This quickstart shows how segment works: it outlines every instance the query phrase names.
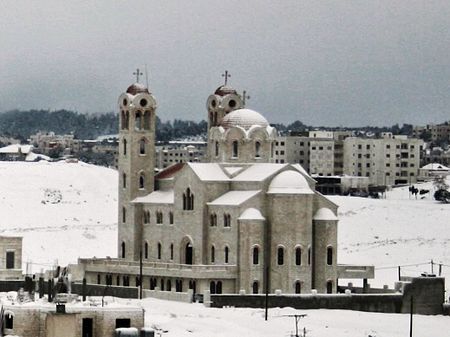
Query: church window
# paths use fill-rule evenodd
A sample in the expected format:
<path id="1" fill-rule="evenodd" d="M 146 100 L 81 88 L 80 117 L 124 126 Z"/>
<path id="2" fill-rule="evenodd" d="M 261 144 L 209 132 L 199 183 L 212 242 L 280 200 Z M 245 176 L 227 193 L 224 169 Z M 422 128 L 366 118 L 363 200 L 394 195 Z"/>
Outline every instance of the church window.
<path id="1" fill-rule="evenodd" d="M 296 294 L 300 294 L 301 292 L 301 282 L 297 280 L 295 283 L 295 292 Z"/>
<path id="2" fill-rule="evenodd" d="M 167 280 L 167 291 L 171 291 L 171 280 L 169 280 L 171 279 Z"/>
<path id="3" fill-rule="evenodd" d="M 296 247 L 295 252 L 295 264 L 298 266 L 302 265 L 301 264 L 301 259 L 302 251 L 300 247 Z"/>
<path id="4" fill-rule="evenodd" d="M 13 329 L 13 314 L 9 312 L 10 313 L 5 313 L 5 321 L 4 325 L 5 329 Z"/>
<path id="5" fill-rule="evenodd" d="M 126 111 L 125 114 L 125 128 L 128 129 L 129 129 L 129 123 L 130 115 L 128 111 Z"/>
<path id="6" fill-rule="evenodd" d="M 129 276 L 125 275 L 123 277 L 123 286 L 129 286 Z"/>
<path id="7" fill-rule="evenodd" d="M 14 269 L 15 267 L 15 252 L 13 251 L 7 251 L 6 254 L 6 269 Z"/>
<path id="8" fill-rule="evenodd" d="M 284 248 L 282 247 L 278 247 L 277 252 L 277 264 L 279 265 L 283 265 L 284 263 Z"/>
<path id="9" fill-rule="evenodd" d="M 164 284 L 165 285 L 164 279 L 161 279 L 160 282 L 160 290 L 163 291 L 165 290 Z"/>
<path id="10" fill-rule="evenodd" d="M 146 224 L 150 223 L 150 212 L 148 211 L 144 211 L 144 223 Z"/>
<path id="11" fill-rule="evenodd" d="M 255 246 L 254 248 L 253 246 L 253 265 L 258 265 L 259 263 L 259 247 Z"/>
<path id="12" fill-rule="evenodd" d="M 224 214 L 224 227 L 231 227 L 231 218 L 230 214 Z"/>
<path id="13" fill-rule="evenodd" d="M 232 142 L 232 158 L 238 158 L 239 153 L 238 150 L 238 140 L 237 142 L 236 140 Z"/>
<path id="14" fill-rule="evenodd" d="M 122 222 L 125 223 L 126 221 L 126 208 L 124 207 L 122 207 Z"/>
<path id="15" fill-rule="evenodd" d="M 311 247 L 308 247 L 308 265 L 311 265 L 311 257 L 312 259 L 311 253 L 312 255 L 311 251 Z"/>
<path id="16" fill-rule="evenodd" d="M 140 111 L 137 111 L 135 115 L 135 130 L 141 130 L 142 128 L 142 116 Z"/>
<path id="17" fill-rule="evenodd" d="M 141 174 L 139 178 L 139 189 L 144 189 L 145 187 L 145 179 L 144 174 Z"/>
<path id="18" fill-rule="evenodd" d="M 127 140 L 125 139 L 123 139 L 123 155 L 126 156 L 127 152 Z"/>
<path id="19" fill-rule="evenodd" d="M 215 141 L 215 156 L 218 157 L 219 155 L 219 142 L 217 141 Z"/>
<path id="20" fill-rule="evenodd" d="M 122 176 L 122 184 L 123 188 L 126 188 L 127 187 L 127 183 L 126 178 L 127 178 L 126 173 L 123 173 Z"/>
<path id="21" fill-rule="evenodd" d="M 147 241 L 146 243 L 145 241 L 144 248 L 144 258 L 147 259 L 148 259 L 149 246 Z"/>
<path id="22" fill-rule="evenodd" d="M 229 247 L 226 246 L 224 250 L 224 261 L 225 263 L 229 263 Z"/>
<path id="23" fill-rule="evenodd" d="M 149 111 L 145 111 L 144 114 L 144 129 L 146 130 L 150 130 L 150 118 L 151 112 Z"/>
<path id="24" fill-rule="evenodd" d="M 194 196 L 191 192 L 190 188 L 187 188 L 185 193 L 183 195 L 183 210 L 193 210 L 194 208 Z"/>
<path id="25" fill-rule="evenodd" d="M 125 251 L 126 253 L 125 249 L 126 248 L 125 246 L 125 242 L 122 242 L 121 245 L 121 258 L 125 258 Z"/>
<path id="26" fill-rule="evenodd" d="M 120 286 L 120 275 L 117 275 L 116 278 L 116 285 L 119 286 Z"/>
<path id="27" fill-rule="evenodd" d="M 216 292 L 216 286 L 214 281 L 211 281 L 210 284 L 210 292 L 211 294 L 215 294 Z"/>
<path id="28" fill-rule="evenodd" d="M 216 227 L 217 225 L 217 214 L 215 213 L 211 213 L 210 216 L 210 226 L 212 227 Z"/>
<path id="29" fill-rule="evenodd" d="M 159 224 L 163 224 L 163 213 L 161 211 L 157 211 L 156 214 L 156 223 Z"/>
<path id="30" fill-rule="evenodd" d="M 170 224 L 174 224 L 174 216 L 173 212 L 169 212 L 169 222 Z"/>
<path id="31" fill-rule="evenodd" d="M 215 247 L 213 246 L 211 246 L 211 263 L 215 263 Z"/>
<path id="32" fill-rule="evenodd" d="M 125 115 L 125 111 L 122 110 L 121 113 L 121 128 L 122 130 L 126 128 L 126 126 L 125 121 L 126 123 Z"/>
<path id="33" fill-rule="evenodd" d="M 234 108 L 236 105 L 236 101 L 234 100 L 230 100 L 228 104 L 230 108 Z"/>
<path id="34" fill-rule="evenodd" d="M 101 274 L 97 274 L 97 284 L 101 284 Z"/>
<path id="35" fill-rule="evenodd" d="M 216 294 L 222 294 L 222 283 L 221 281 L 217 281 L 216 285 L 216 289 L 215 290 Z"/>
<path id="36" fill-rule="evenodd" d="M 333 263 L 333 248 L 330 246 L 328 246 L 327 249 L 327 265 L 332 265 Z"/>
<path id="37" fill-rule="evenodd" d="M 252 286 L 252 290 L 253 294 L 258 294 L 259 292 L 259 285 L 258 281 L 254 281 Z"/>
<path id="38" fill-rule="evenodd" d="M 170 246 L 170 260 L 173 260 L 174 258 L 174 246 L 173 242 Z"/>
<path id="39" fill-rule="evenodd" d="M 160 260 L 162 256 L 162 244 L 160 243 L 158 243 L 157 248 L 157 258 Z"/>
<path id="40" fill-rule="evenodd" d="M 332 293 L 333 291 L 333 281 L 329 280 L 328 280 L 326 284 L 327 292 L 328 293 Z"/>
<path id="41" fill-rule="evenodd" d="M 139 143 L 139 154 L 144 155 L 146 152 L 146 143 L 145 139 L 141 139 Z"/>
<path id="42" fill-rule="evenodd" d="M 258 140 L 255 144 L 255 157 L 258 158 L 260 157 L 260 152 L 261 144 Z"/>

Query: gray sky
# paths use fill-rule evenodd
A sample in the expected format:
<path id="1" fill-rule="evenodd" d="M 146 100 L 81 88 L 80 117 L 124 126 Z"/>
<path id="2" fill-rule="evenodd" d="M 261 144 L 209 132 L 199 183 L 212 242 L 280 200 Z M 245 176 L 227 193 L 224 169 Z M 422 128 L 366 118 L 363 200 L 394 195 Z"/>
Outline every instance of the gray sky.
<path id="1" fill-rule="evenodd" d="M 157 114 L 164 120 L 177 118 L 198 120 L 206 118 L 205 100 L 223 81 L 221 74 L 227 68 L 232 75 L 229 83 L 239 91 L 247 90 L 251 97 L 246 106 L 262 113 L 271 122 L 290 122 L 298 119 L 307 124 L 334 126 L 389 125 L 403 122 L 417 124 L 450 120 L 450 1 L 285 1 L 248 0 L 244 1 L 46 1 L 24 1 L 0 0 L 0 110 L 40 108 L 53 110 L 63 108 L 84 112 L 116 111 L 117 97 L 134 81 L 133 70 L 146 64 L 149 71 L 149 85 L 159 104 Z"/>

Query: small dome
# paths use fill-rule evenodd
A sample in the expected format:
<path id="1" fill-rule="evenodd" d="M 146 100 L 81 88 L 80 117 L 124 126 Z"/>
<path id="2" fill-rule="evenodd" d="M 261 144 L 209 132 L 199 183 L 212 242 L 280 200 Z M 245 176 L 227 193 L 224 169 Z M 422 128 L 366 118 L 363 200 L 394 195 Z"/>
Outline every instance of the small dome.
<path id="1" fill-rule="evenodd" d="M 239 216 L 238 220 L 265 220 L 265 218 L 264 218 L 259 210 L 255 208 L 247 208 L 247 209 L 243 211 L 241 215 Z"/>
<path id="2" fill-rule="evenodd" d="M 239 109 L 231 112 L 224 117 L 221 122 L 221 126 L 225 128 L 225 129 L 230 128 L 235 126 L 239 126 L 247 130 L 254 126 L 254 125 L 259 126 L 265 127 L 269 126 L 269 124 L 265 117 L 264 117 L 259 113 L 253 110 L 249 109 Z"/>
<path id="3" fill-rule="evenodd" d="M 302 174 L 296 171 L 288 170 L 280 173 L 274 178 L 272 180 L 269 187 L 268 193 L 275 194 L 312 194 L 314 193 L 309 186 L 308 182 Z"/>
<path id="4" fill-rule="evenodd" d="M 337 220 L 338 220 L 337 216 L 328 208 L 320 208 L 315 214 L 313 218 L 313 220 L 336 221 Z"/>
<path id="5" fill-rule="evenodd" d="M 145 93 L 149 94 L 149 91 L 147 87 L 146 87 L 142 84 L 138 83 L 134 83 L 128 87 L 126 92 L 129 94 L 134 95 L 141 93 Z"/>
<path id="6" fill-rule="evenodd" d="M 221 85 L 223 86 L 218 87 L 215 92 L 215 95 L 224 96 L 230 94 L 237 94 L 236 90 L 231 87 L 225 85 Z"/>

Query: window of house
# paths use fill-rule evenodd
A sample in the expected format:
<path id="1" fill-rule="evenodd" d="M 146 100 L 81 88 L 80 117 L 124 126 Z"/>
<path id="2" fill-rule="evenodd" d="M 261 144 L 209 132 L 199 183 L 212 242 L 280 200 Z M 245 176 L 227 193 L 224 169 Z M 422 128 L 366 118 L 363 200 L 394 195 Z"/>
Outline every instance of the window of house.
<path id="1" fill-rule="evenodd" d="M 229 263 L 229 247 L 226 246 L 224 250 L 224 261 L 225 263 Z"/>
<path id="2" fill-rule="evenodd" d="M 173 242 L 170 246 L 170 260 L 173 260 L 174 258 L 174 246 Z"/>
<path id="3" fill-rule="evenodd" d="M 148 242 L 145 242 L 144 249 L 144 258 L 147 259 L 148 259 L 148 250 L 149 252 Z"/>
<path id="4" fill-rule="evenodd" d="M 184 194 L 183 192 L 183 210 L 193 210 L 194 208 L 194 196 L 191 192 L 190 188 L 187 188 L 185 192 Z"/>
<path id="5" fill-rule="evenodd" d="M 252 290 L 253 294 L 258 294 L 259 292 L 259 285 L 258 281 L 254 281 L 252 285 Z"/>
<path id="6" fill-rule="evenodd" d="M 298 266 L 302 265 L 301 264 L 301 259 L 302 251 L 300 247 L 297 247 L 295 250 L 295 264 Z"/>
<path id="7" fill-rule="evenodd" d="M 174 215 L 172 211 L 170 212 L 169 213 L 169 222 L 170 224 L 174 224 Z"/>
<path id="8" fill-rule="evenodd" d="M 126 254 L 125 247 L 126 249 L 125 245 L 125 242 L 122 242 L 121 245 L 121 257 L 124 258 L 125 258 L 125 252 Z"/>
<path id="9" fill-rule="evenodd" d="M 258 265 L 259 263 L 259 248 L 256 246 L 254 246 L 252 252 L 253 250 L 253 265 Z"/>
<path id="10" fill-rule="evenodd" d="M 332 265 L 333 263 L 333 248 L 329 246 L 328 248 L 327 246 L 327 265 Z"/>
<path id="11" fill-rule="evenodd" d="M 217 225 L 217 214 L 215 213 L 211 213 L 210 216 L 210 226 L 212 227 L 216 227 Z"/>
<path id="12" fill-rule="evenodd" d="M 141 174 L 139 178 L 139 189 L 144 189 L 145 187 L 145 179 L 144 174 Z"/>
<path id="13" fill-rule="evenodd" d="M 224 227 L 231 227 L 231 218 L 230 214 L 224 214 Z"/>
<path id="14" fill-rule="evenodd" d="M 158 243 L 157 248 L 157 259 L 159 259 L 160 260 L 162 256 L 162 244 L 160 243 Z"/>
<path id="15" fill-rule="evenodd" d="M 145 139 L 141 139 L 139 143 L 139 154 L 144 155 L 146 152 L 146 144 Z"/>
<path id="16" fill-rule="evenodd" d="M 278 247 L 277 252 L 277 264 L 279 265 L 283 265 L 284 263 L 284 248 L 282 247 Z"/>
<path id="17" fill-rule="evenodd" d="M 157 211 L 156 214 L 156 223 L 159 224 L 163 224 L 163 213 L 161 211 Z"/>
<path id="18" fill-rule="evenodd" d="M 213 246 L 211 246 L 211 263 L 215 263 L 215 247 Z"/>

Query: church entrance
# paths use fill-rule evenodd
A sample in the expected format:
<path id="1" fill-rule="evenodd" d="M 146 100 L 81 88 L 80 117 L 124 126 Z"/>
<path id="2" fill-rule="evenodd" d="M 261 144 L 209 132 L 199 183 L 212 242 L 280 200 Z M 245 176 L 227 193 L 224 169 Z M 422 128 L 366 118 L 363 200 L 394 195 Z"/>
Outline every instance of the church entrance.
<path id="1" fill-rule="evenodd" d="M 193 263 L 193 248 L 191 243 L 190 242 L 186 244 L 185 253 L 185 264 L 189 264 L 192 265 Z"/>

